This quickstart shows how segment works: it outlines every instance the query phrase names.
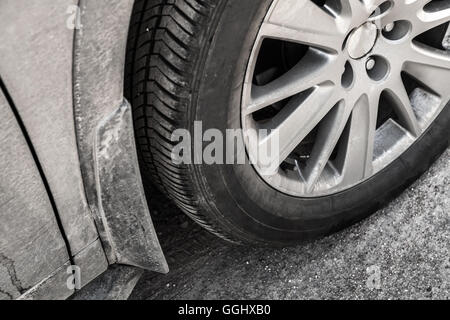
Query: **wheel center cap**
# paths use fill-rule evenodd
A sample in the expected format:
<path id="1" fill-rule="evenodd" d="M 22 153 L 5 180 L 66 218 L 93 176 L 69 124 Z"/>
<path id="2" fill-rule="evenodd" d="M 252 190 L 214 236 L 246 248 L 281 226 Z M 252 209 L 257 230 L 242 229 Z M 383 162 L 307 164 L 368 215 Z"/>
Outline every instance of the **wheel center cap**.
<path id="1" fill-rule="evenodd" d="M 375 24 L 370 22 L 368 22 L 353 30 L 349 36 L 347 42 L 347 50 L 351 58 L 356 59 L 362 58 L 371 51 L 375 44 L 377 37 L 377 28 Z"/>

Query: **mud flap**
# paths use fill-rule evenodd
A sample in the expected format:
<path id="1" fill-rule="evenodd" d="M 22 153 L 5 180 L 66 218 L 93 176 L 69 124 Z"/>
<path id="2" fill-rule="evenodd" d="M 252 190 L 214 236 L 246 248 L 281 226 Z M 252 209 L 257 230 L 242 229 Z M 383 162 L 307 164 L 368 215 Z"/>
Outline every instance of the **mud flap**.
<path id="1" fill-rule="evenodd" d="M 106 236 L 116 263 L 134 266 L 149 270 L 167 273 L 168 267 L 157 237 L 151 218 L 146 199 L 141 178 L 135 144 L 131 111 L 131 107 L 125 100 L 121 106 L 98 126 L 94 144 L 95 176 L 99 215 L 103 224 Z"/>

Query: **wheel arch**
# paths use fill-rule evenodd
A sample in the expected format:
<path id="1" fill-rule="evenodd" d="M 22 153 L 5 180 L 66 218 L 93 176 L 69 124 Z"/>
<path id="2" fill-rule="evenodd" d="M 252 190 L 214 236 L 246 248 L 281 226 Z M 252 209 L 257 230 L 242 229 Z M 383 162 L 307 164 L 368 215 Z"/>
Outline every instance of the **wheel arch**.
<path id="1" fill-rule="evenodd" d="M 168 268 L 150 217 L 140 173 L 137 159 L 130 104 L 124 99 L 123 87 L 126 50 L 129 26 L 134 0 L 79 0 L 81 26 L 75 31 L 74 44 L 73 83 L 74 87 L 74 109 L 77 141 L 84 187 L 86 191 L 86 197 L 92 212 L 110 264 L 116 263 L 130 265 L 153 271 L 167 272 Z"/>

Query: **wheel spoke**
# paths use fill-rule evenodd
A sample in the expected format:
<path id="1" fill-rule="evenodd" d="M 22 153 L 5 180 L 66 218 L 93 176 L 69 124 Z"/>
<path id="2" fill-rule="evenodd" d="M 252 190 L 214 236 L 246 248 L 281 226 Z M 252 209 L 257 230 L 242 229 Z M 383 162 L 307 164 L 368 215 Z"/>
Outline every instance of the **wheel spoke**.
<path id="1" fill-rule="evenodd" d="M 321 124 L 310 158 L 308 159 L 306 167 L 303 173 L 307 184 L 307 192 L 311 193 L 315 185 L 319 179 L 343 132 L 349 117 L 348 107 L 346 108 L 344 100 L 341 100 L 334 108 L 324 119 Z"/>
<path id="2" fill-rule="evenodd" d="M 341 42 L 340 38 L 336 34 L 330 33 L 315 33 L 311 30 L 301 29 L 301 30 L 287 26 L 266 22 L 261 27 L 260 35 L 265 38 L 269 38 L 304 44 L 312 46 L 318 48 L 323 49 L 331 53 L 336 53 L 338 49 Z"/>
<path id="3" fill-rule="evenodd" d="M 362 3 L 366 9 L 367 12 L 371 13 L 383 3 L 387 0 L 365 0 L 359 1 L 347 0 L 351 2 Z"/>
<path id="4" fill-rule="evenodd" d="M 423 64 L 443 69 L 450 70 L 450 53 L 440 50 L 435 49 L 427 46 L 420 43 L 412 43 L 410 52 L 406 52 L 407 56 L 405 58 L 406 61 L 416 63 Z"/>
<path id="5" fill-rule="evenodd" d="M 343 8 L 349 8 L 352 15 L 355 16 L 361 15 L 365 13 L 370 13 L 374 11 L 384 0 L 368 0 L 356 1 L 350 0 L 347 0 L 343 1 Z"/>
<path id="6" fill-rule="evenodd" d="M 338 100 L 333 101 L 334 97 L 333 92 L 334 86 L 328 83 L 321 86 L 316 87 L 307 97 L 301 96 L 293 98 L 287 106 L 269 124 L 275 131 L 266 138 L 261 141 L 259 146 L 260 150 L 269 150 L 271 146 L 276 145 L 271 139 L 279 139 L 279 152 L 274 158 L 270 160 L 270 167 L 276 167 L 280 165 L 304 139 L 328 113 Z"/>
<path id="7" fill-rule="evenodd" d="M 378 110 L 379 97 L 379 93 L 368 96 L 364 94 L 356 103 L 351 115 L 349 122 L 349 129 L 347 145 L 343 168 L 343 179 L 341 184 L 345 186 L 349 186 L 370 176 L 373 170 L 373 150 Z"/>
<path id="8" fill-rule="evenodd" d="M 309 89 L 315 86 L 330 80 L 330 75 L 324 70 L 332 70 L 338 66 L 332 63 L 335 59 L 321 52 L 311 49 L 309 53 L 292 69 L 280 77 L 266 85 L 262 86 L 252 85 L 250 101 L 244 111 L 245 114 L 251 114 L 261 109 L 299 93 Z M 343 73 L 343 65 L 342 70 Z"/>
<path id="9" fill-rule="evenodd" d="M 411 75 L 423 83 L 442 97 L 447 97 L 450 93 L 450 88 L 448 85 L 448 79 L 450 76 L 450 54 L 445 52 L 427 47 L 421 44 L 413 44 L 410 51 L 406 53 L 404 71 Z"/>
<path id="10" fill-rule="evenodd" d="M 450 8 L 443 8 L 442 10 L 438 10 L 431 12 L 427 12 L 423 10 L 420 10 L 413 24 L 413 35 L 418 35 L 450 21 Z"/>
<path id="11" fill-rule="evenodd" d="M 341 44 L 341 39 L 342 34 L 339 30 L 339 25 L 335 18 L 325 12 L 310 0 L 278 0 L 273 10 L 264 23 L 261 30 L 262 36 L 302 43 L 337 52 Z"/>
<path id="12" fill-rule="evenodd" d="M 392 98 L 393 98 L 396 110 L 399 117 L 402 122 L 406 127 L 404 129 L 408 130 L 412 135 L 416 137 L 420 136 L 422 131 L 419 124 L 418 120 L 415 114 L 408 94 L 403 83 L 402 79 L 399 74 L 391 83 L 387 91 Z"/>

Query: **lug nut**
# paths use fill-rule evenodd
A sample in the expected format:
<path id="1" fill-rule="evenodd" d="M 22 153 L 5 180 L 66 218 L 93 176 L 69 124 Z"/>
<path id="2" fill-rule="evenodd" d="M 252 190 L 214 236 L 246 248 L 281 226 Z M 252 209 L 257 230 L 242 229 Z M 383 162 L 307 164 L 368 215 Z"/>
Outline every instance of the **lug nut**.
<path id="1" fill-rule="evenodd" d="M 394 29 L 395 25 L 395 23 L 391 23 L 387 24 L 384 28 L 385 33 L 386 32 L 390 32 Z"/>
<path id="2" fill-rule="evenodd" d="M 369 58 L 366 63 L 366 69 L 368 70 L 372 70 L 374 68 L 375 64 L 375 60 L 373 58 Z"/>

